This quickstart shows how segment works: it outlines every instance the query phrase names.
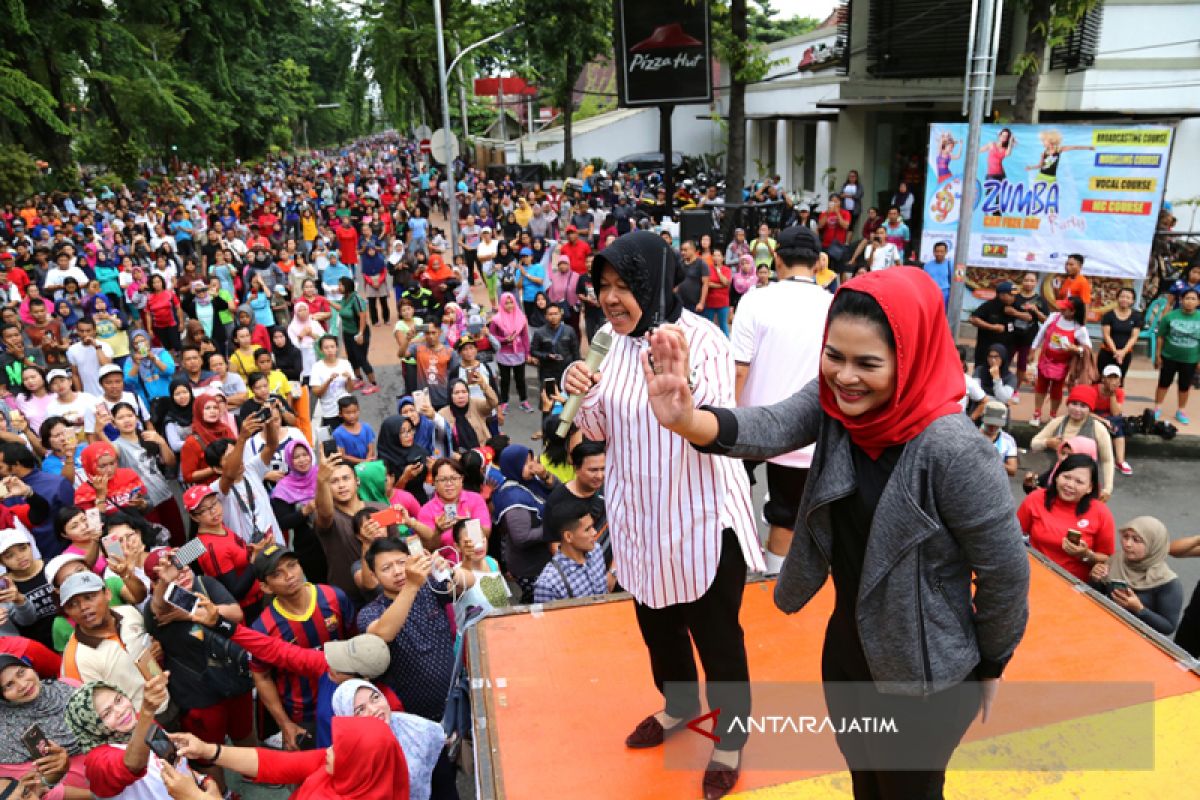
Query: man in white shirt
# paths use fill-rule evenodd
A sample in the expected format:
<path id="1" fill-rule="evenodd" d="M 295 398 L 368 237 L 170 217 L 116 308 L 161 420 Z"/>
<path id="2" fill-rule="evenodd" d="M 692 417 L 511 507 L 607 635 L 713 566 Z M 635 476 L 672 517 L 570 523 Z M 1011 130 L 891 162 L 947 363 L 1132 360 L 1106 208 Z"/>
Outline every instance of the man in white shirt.
<path id="1" fill-rule="evenodd" d="M 833 295 L 817 284 L 812 274 L 822 247 L 816 233 L 806 226 L 796 225 L 779 232 L 774 258 L 778 281 L 742 296 L 731 332 L 731 347 L 735 363 L 735 393 L 739 407 L 772 405 L 798 392 L 818 375 L 825 322 Z M 811 446 L 770 459 L 766 465 L 768 496 L 763 512 L 770 528 L 764 559 L 768 574 L 778 573 L 791 542 L 800 501 L 814 450 Z"/>
<path id="2" fill-rule="evenodd" d="M 112 363 L 114 352 L 107 343 L 97 341 L 95 321 L 88 315 L 76 321 L 75 331 L 80 339 L 67 349 L 66 356 L 74 371 L 74 380 L 76 389 L 98 397 L 104 393 L 99 380 L 99 371 L 102 366 Z"/>
<path id="3" fill-rule="evenodd" d="M 903 263 L 903 255 L 896 245 L 887 241 L 887 227 L 880 225 L 871 235 L 869 239 L 864 239 L 859 245 L 852 259 L 857 264 L 860 252 L 867 265 L 868 271 L 875 271 L 889 268 Z"/>
<path id="4" fill-rule="evenodd" d="M 47 270 L 43 290 L 44 296 L 53 297 L 55 291 L 63 288 L 67 278 L 75 278 L 81 288 L 89 282 L 87 276 L 80 267 L 71 265 L 72 256 L 70 250 L 65 248 L 57 254 L 54 266 Z"/>
<path id="5" fill-rule="evenodd" d="M 57 396 L 47 405 L 47 418 L 55 416 L 63 417 L 75 430 L 76 439 L 81 443 L 95 439 L 95 410 L 99 401 L 96 396 L 77 391 L 70 373 L 64 369 L 55 369 L 50 371 L 47 377 L 50 390 Z"/>
<path id="6" fill-rule="evenodd" d="M 280 439 L 281 421 L 277 408 L 266 425 L 254 416 L 247 418 L 240 427 L 237 441 L 226 438 L 219 439 L 207 446 L 204 452 L 206 463 L 211 467 L 220 471 L 220 477 L 209 484 L 220 499 L 226 526 L 248 543 L 255 543 L 265 537 L 271 537 L 281 546 L 285 545 L 282 530 L 271 506 L 270 497 L 263 482 Z M 264 445 L 257 458 L 244 459 L 247 444 L 260 430 L 263 434 Z"/>

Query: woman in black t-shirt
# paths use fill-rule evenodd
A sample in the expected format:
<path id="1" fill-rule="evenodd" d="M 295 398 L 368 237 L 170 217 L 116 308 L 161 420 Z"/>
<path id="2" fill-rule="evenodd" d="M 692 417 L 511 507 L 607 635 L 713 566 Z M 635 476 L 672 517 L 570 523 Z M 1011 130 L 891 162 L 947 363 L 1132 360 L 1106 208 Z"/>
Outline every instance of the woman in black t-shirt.
<path id="1" fill-rule="evenodd" d="M 1144 326 L 1144 316 L 1133 308 L 1136 297 L 1133 289 L 1126 287 L 1119 290 L 1116 307 L 1104 314 L 1101 319 L 1102 341 L 1097 367 L 1102 372 L 1107 365 L 1115 364 L 1120 367 L 1123 384 L 1132 359 L 1132 352 Z"/>
<path id="2" fill-rule="evenodd" d="M 1036 272 L 1028 271 L 1022 276 L 1020 288 L 1008 310 L 1013 319 L 1013 333 L 1011 342 L 1016 358 L 1015 371 L 1019 381 L 1024 380 L 1026 375 L 1031 346 L 1041 325 L 1049 317 L 1050 310 L 1046 300 L 1039 291 L 1040 277 Z M 1019 401 L 1019 396 L 1014 401 Z"/>

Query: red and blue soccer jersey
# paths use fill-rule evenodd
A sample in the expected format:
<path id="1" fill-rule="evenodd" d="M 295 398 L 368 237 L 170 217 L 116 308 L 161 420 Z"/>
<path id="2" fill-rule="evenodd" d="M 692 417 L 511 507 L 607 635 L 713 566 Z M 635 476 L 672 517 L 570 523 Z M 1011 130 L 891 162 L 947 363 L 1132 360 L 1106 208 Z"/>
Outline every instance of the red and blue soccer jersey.
<path id="1" fill-rule="evenodd" d="M 277 599 L 273 600 L 251 626 L 253 630 L 307 648 L 319 648 L 328 641 L 348 639 L 355 634 L 355 612 L 346 594 L 339 588 L 321 584 L 308 584 L 309 606 L 303 616 L 290 615 L 281 608 Z M 296 724 L 315 720 L 320 683 L 318 679 L 275 670 L 274 679 L 285 712 Z M 270 666 L 252 661 L 252 669 L 258 672 L 270 671 Z"/>

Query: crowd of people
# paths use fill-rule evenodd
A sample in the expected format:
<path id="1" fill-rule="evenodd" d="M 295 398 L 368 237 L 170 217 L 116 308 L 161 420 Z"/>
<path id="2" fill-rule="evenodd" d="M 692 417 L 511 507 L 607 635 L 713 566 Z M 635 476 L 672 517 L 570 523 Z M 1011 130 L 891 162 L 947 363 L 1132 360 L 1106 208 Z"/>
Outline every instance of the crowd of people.
<path id="1" fill-rule="evenodd" d="M 669 213 L 645 216 L 636 172 L 589 196 L 520 185 L 464 167 L 449 181 L 408 142 L 383 135 L 337 151 L 231 169 L 187 167 L 131 188 L 88 187 L 0 209 L 0 498 L 0 777 L 34 798 L 231 796 L 228 772 L 264 783 L 298 785 L 295 797 L 457 797 L 456 766 L 471 728 L 463 634 L 494 609 L 632 590 L 658 682 L 683 655 L 650 644 L 656 636 L 695 637 L 704 659 L 740 635 L 734 603 L 747 573 L 783 569 L 812 460 L 812 448 L 746 461 L 744 470 L 701 451 L 685 460 L 701 481 L 715 462 L 725 485 L 741 485 L 766 460 L 768 538 L 758 544 L 749 506 L 723 509 L 745 525 L 712 532 L 712 547 L 742 554 L 710 565 L 726 596 L 656 588 L 640 560 L 660 558 L 627 537 L 646 522 L 625 492 L 608 508 L 604 486 L 648 445 L 637 428 L 587 404 L 565 437 L 557 434 L 567 394 L 591 385 L 568 374 L 604 325 L 633 341 L 663 323 L 681 324 L 734 365 L 698 377 L 721 387 L 699 401 L 754 406 L 795 397 L 829 356 L 821 341 L 836 289 L 865 271 L 906 270 L 905 196 L 856 241 L 845 232 L 863 200 L 856 176 L 814 221 L 800 208 L 784 227 L 735 232 L 723 248 L 709 235 L 681 242 Z M 1051 417 L 1031 446 L 1058 457 L 1047 472 L 1026 474 L 1029 495 L 1015 516 L 1030 545 L 1161 633 L 1176 632 L 1185 594 L 1165 555 L 1200 555 L 1199 537 L 1175 541 L 1152 517 L 1117 526 L 1107 508 L 1116 470 L 1125 472 L 1122 384 L 1142 322 L 1129 291 L 1104 319 L 1098 378 L 1087 381 L 1086 280 L 1075 257 L 1053 311 L 1031 281 L 1005 285 L 971 317 L 979 332 L 973 371 L 964 370 L 963 407 L 1010 476 L 1020 470 L 1008 413 L 1028 372 L 1036 373 L 1037 408 L 1048 394 Z M 1181 421 L 1199 355 L 1200 286 L 1187 285 L 1160 325 L 1163 390 L 1178 378 Z M 405 393 L 383 419 L 366 419 L 363 399 L 380 391 L 381 377 L 371 361 L 372 336 L 394 341 Z M 667 710 L 644 721 L 628 745 L 651 746 L 691 711 L 690 700 L 667 699 Z M 460 240 L 451 243 L 431 218 L 451 191 L 459 194 Z M 504 433 L 511 411 L 541 416 L 534 442 L 518 443 Z M 736 781 L 736 758 L 718 753 L 713 764 L 735 775 L 705 780 L 705 796 L 720 797 Z M 1200 653 L 1200 609 L 1190 609 L 1179 641 Z M 677 603 L 703 603 L 707 616 L 667 614 Z M 722 674 L 744 680 L 745 657 Z M 673 298 L 656 315 L 651 290 Z M 623 534 L 609 535 L 610 512 Z"/>

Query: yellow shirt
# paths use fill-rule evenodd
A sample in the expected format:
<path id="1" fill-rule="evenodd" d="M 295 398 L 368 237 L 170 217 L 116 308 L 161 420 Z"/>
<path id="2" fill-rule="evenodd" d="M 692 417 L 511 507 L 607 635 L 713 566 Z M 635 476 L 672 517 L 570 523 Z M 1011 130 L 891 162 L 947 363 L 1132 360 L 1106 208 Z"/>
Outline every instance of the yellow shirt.
<path id="1" fill-rule="evenodd" d="M 312 216 L 307 217 L 301 216 L 302 232 L 303 241 L 309 242 L 314 241 L 317 236 L 318 231 L 316 218 Z"/>

